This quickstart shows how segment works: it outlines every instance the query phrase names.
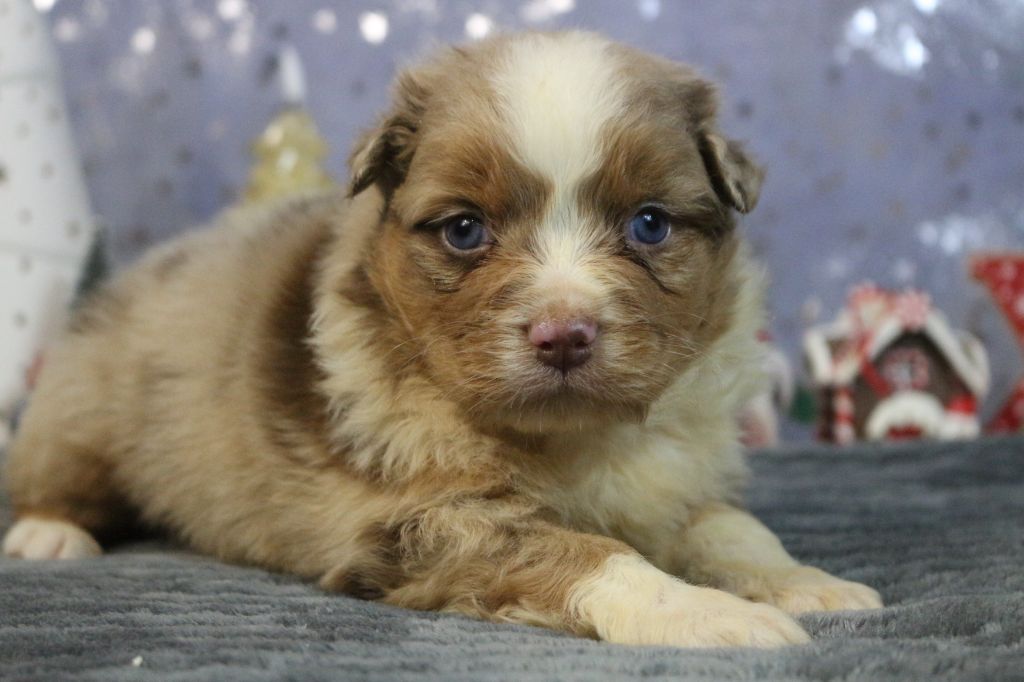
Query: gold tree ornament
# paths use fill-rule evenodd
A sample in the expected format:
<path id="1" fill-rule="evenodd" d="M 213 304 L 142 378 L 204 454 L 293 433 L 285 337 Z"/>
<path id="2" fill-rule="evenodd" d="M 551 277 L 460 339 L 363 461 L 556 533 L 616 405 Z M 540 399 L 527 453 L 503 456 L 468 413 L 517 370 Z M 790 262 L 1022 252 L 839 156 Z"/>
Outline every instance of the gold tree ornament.
<path id="1" fill-rule="evenodd" d="M 286 106 L 251 144 L 253 161 L 244 198 L 249 202 L 262 202 L 304 192 L 330 188 L 336 184 L 325 168 L 323 163 L 329 152 L 329 148 L 312 118 L 303 106 L 305 91 L 304 77 L 300 60 L 293 47 L 285 47 L 278 57 L 277 71 Z"/>

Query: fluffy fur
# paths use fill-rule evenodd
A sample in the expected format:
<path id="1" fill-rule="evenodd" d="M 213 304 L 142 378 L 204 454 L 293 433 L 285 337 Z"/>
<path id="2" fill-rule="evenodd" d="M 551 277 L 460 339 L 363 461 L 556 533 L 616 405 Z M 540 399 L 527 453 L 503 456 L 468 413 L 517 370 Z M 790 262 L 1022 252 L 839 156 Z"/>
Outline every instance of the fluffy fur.
<path id="1" fill-rule="evenodd" d="M 83 556 L 137 521 L 168 530 L 201 552 L 316 579 L 326 588 L 414 608 L 450 610 L 498 620 L 540 624 L 619 642 L 686 646 L 775 645 L 805 641 L 805 634 L 784 611 L 879 606 L 876 593 L 796 564 L 767 529 L 735 506 L 744 470 L 737 439 L 736 413 L 759 385 L 760 277 L 739 242 L 732 213 L 755 205 L 762 175 L 740 146 L 722 137 L 714 125 L 714 89 L 688 69 L 584 33 L 512 35 L 449 51 L 399 77 L 393 107 L 355 148 L 349 196 L 308 197 L 275 209 L 229 212 L 214 228 L 172 241 L 114 279 L 77 312 L 62 342 L 53 348 L 7 463 L 7 479 L 19 518 L 3 546 L 8 554 L 30 558 Z M 588 363 L 565 373 L 539 362 L 525 332 L 533 322 L 583 316 L 601 329 Z M 653 204 L 670 219 L 671 235 L 657 247 L 629 241 L 625 226 L 640 207 Z M 445 244 L 445 221 L 468 213 L 487 226 L 488 241 L 470 254 Z"/>

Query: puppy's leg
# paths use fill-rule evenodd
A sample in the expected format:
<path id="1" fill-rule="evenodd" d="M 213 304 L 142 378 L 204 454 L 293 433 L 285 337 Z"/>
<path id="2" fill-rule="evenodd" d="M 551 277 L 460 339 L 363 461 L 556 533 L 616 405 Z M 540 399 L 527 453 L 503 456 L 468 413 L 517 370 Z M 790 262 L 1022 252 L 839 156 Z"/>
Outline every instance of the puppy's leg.
<path id="1" fill-rule="evenodd" d="M 883 602 L 876 591 L 864 585 L 836 578 L 816 568 L 801 565 L 788 554 L 776 536 L 753 516 L 739 509 L 722 504 L 710 506 L 696 515 L 679 545 L 673 548 L 670 562 L 672 571 L 693 581 L 714 586 L 750 600 L 772 604 L 787 612 L 795 614 L 811 611 L 880 608 Z"/>
<path id="2" fill-rule="evenodd" d="M 77 526 L 66 521 L 30 516 L 26 516 L 19 519 L 6 534 L 3 541 L 3 553 L 8 556 L 27 559 L 77 559 L 101 555 L 102 551 L 98 543 L 88 532 Z"/>
<path id="3" fill-rule="evenodd" d="M 126 369 L 120 364 L 127 357 L 116 350 L 125 344 L 107 335 L 91 307 L 81 311 L 93 327 L 75 332 L 74 338 L 49 348 L 41 375 L 7 455 L 3 477 L 18 521 L 3 540 L 4 554 L 32 559 L 79 558 L 101 553 L 95 538 L 122 532 L 132 526 L 136 515 L 116 486 L 112 463 L 118 446 L 112 440 L 118 424 L 124 419 L 115 390 Z"/>
<path id="4" fill-rule="evenodd" d="M 123 503 L 112 488 L 109 468 L 98 458 L 81 449 L 66 448 L 60 437 L 36 438 L 31 434 L 19 434 L 6 468 L 6 480 L 18 519 L 3 539 L 3 551 L 5 555 L 29 559 L 74 559 L 100 555 L 101 549 L 94 537 L 117 526 L 126 512 Z"/>
<path id="5" fill-rule="evenodd" d="M 386 533 L 396 543 L 382 552 L 403 574 L 389 585 L 385 563 L 374 569 L 360 571 L 351 566 L 329 573 L 322 582 L 326 588 L 345 590 L 357 583 L 365 590 L 376 574 L 383 601 L 411 608 L 454 611 L 494 620 L 542 625 L 619 643 L 689 647 L 751 646 L 772 647 L 805 642 L 808 635 L 786 614 L 771 606 L 749 602 L 718 590 L 689 585 L 655 568 L 621 542 L 602 536 L 579 533 L 536 518 L 518 517 L 490 502 L 450 509 L 435 509 Z"/>
<path id="6" fill-rule="evenodd" d="M 5 482 L 10 492 L 17 520 L 4 538 L 2 548 L 5 555 L 30 559 L 73 559 L 99 555 L 102 550 L 93 535 L 111 531 L 124 524 L 130 513 L 112 486 L 110 466 L 88 448 L 69 439 L 69 433 L 58 426 L 43 428 L 29 418 L 18 434 L 6 462 Z"/>

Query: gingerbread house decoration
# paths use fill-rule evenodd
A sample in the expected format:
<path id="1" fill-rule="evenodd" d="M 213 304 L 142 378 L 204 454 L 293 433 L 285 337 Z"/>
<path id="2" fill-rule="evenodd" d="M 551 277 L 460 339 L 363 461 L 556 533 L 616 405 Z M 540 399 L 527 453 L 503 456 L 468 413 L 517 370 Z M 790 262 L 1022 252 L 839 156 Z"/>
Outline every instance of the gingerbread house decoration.
<path id="1" fill-rule="evenodd" d="M 820 394 L 820 437 L 834 442 L 847 443 L 857 440 L 885 440 L 915 438 L 956 439 L 975 437 L 980 431 L 978 406 L 988 389 L 989 375 L 987 356 L 981 343 L 969 333 L 952 329 L 944 315 L 933 307 L 927 294 L 914 290 L 891 292 L 866 283 L 851 290 L 847 305 L 834 322 L 807 330 L 803 345 L 811 377 Z"/>

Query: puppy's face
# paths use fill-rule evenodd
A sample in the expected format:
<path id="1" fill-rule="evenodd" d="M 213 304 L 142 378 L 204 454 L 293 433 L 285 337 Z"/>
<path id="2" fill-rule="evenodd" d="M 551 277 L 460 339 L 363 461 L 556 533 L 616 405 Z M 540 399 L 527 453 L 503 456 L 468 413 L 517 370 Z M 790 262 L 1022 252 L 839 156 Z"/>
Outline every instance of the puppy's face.
<path id="1" fill-rule="evenodd" d="M 375 182 L 386 198 L 383 222 L 370 254 L 374 283 L 393 314 L 414 337 L 415 351 L 433 380 L 477 419 L 529 431 L 576 428 L 598 421 L 641 418 L 648 406 L 730 323 L 734 293 L 728 268 L 736 247 L 731 209 L 749 210 L 755 202 L 761 174 L 736 145 L 718 137 L 713 128 L 714 94 L 710 86 L 682 67 L 617 46 L 589 34 L 569 34 L 508 37 L 449 54 L 400 80 L 396 108 L 353 158 L 354 193 Z"/>

